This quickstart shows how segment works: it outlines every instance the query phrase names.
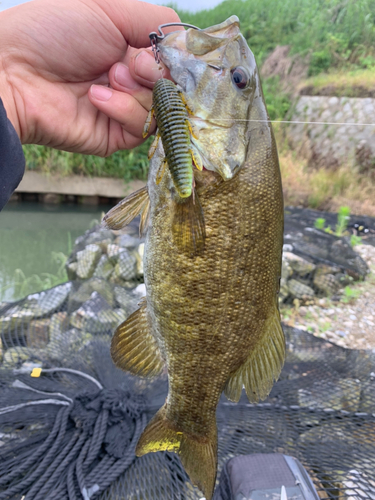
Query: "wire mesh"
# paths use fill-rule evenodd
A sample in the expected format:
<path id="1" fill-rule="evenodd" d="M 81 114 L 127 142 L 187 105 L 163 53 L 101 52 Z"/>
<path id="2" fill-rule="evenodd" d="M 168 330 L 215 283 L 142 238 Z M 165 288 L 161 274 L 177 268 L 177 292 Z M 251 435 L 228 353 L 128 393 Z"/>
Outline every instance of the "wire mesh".
<path id="1" fill-rule="evenodd" d="M 136 459 L 134 452 L 136 442 L 145 424 L 163 404 L 167 393 L 167 378 L 145 380 L 130 376 L 115 368 L 110 357 L 110 340 L 116 326 L 136 308 L 144 290 L 134 266 L 132 282 L 125 278 L 105 279 L 93 274 L 27 297 L 18 303 L 0 304 L 0 499 L 16 500 L 51 499 L 151 500 L 164 498 L 197 500 L 203 495 L 192 486 L 176 454 L 158 452 Z M 237 405 L 222 397 L 217 410 L 219 454 L 219 475 L 225 461 L 238 455 L 257 453 L 281 453 L 297 457 L 308 471 L 322 499 L 375 499 L 375 352 L 345 349 L 301 331 L 285 327 L 287 356 L 284 369 L 267 400 L 257 405 L 249 404 L 244 394 Z M 115 270 L 121 251 L 116 250 L 114 238 L 108 234 L 99 236 L 95 230 L 88 233 L 77 245 L 69 265 L 90 245 L 106 246 L 108 259 Z M 125 235 L 128 255 L 140 242 L 133 236 Z"/>

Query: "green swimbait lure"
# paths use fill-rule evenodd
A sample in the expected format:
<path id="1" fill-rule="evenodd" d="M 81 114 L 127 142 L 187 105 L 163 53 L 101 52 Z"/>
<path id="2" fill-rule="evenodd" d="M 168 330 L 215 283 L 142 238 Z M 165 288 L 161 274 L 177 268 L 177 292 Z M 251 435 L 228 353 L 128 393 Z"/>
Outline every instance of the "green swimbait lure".
<path id="1" fill-rule="evenodd" d="M 190 133 L 193 133 L 188 119 L 189 115 L 188 108 L 181 94 L 175 84 L 171 81 L 167 79 L 161 79 L 156 82 L 153 91 L 153 106 L 145 125 L 144 135 L 146 136 L 154 113 L 158 128 L 158 132 L 154 143 L 151 147 L 149 157 L 152 157 L 157 145 L 159 138 L 161 138 L 167 162 L 175 188 L 182 199 L 191 196 L 193 189 L 193 160 L 199 170 L 202 170 L 200 158 L 197 158 L 197 153 L 194 154 L 190 138 Z M 164 172 L 165 164 L 157 178 L 159 183 Z"/>

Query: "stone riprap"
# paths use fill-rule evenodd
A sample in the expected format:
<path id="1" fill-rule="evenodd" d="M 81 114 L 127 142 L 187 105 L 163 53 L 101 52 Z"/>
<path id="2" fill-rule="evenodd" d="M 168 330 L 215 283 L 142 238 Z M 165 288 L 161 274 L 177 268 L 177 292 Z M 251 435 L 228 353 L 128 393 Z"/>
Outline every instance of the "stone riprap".
<path id="1" fill-rule="evenodd" d="M 297 100 L 291 120 L 293 121 L 308 122 L 303 124 L 290 124 L 288 131 L 288 135 L 293 148 L 298 150 L 315 165 L 330 167 L 349 162 L 350 165 L 355 165 L 364 171 L 375 170 L 375 98 L 358 98 L 315 96 L 300 96 Z M 326 124 L 317 124 L 313 122 L 323 122 Z"/>
<path id="2" fill-rule="evenodd" d="M 138 228 L 132 225 L 126 229 L 127 233 L 105 230 L 97 225 L 75 241 L 75 246 L 67 262 L 66 267 L 70 282 L 39 293 L 30 295 L 17 303 L 0 305 L 0 341 L 2 338 L 5 365 L 16 364 L 24 359 L 28 352 L 36 356 L 37 360 L 59 356 L 66 359 L 71 355 L 87 348 L 98 335 L 111 335 L 117 326 L 137 308 L 137 303 L 146 293 L 143 281 L 143 265 L 144 241 L 138 237 Z M 284 243 L 279 299 L 280 303 L 293 303 L 297 298 L 299 304 L 314 304 L 320 297 L 333 296 L 339 297 L 344 287 L 355 280 L 365 279 L 368 269 L 366 263 L 351 246 L 347 236 L 341 238 L 314 228 L 314 222 L 317 217 L 324 215 L 333 228 L 335 216 L 314 211 L 287 207 L 286 211 Z M 366 219 L 369 229 L 367 237 L 371 239 L 375 233 L 374 220 Z"/>

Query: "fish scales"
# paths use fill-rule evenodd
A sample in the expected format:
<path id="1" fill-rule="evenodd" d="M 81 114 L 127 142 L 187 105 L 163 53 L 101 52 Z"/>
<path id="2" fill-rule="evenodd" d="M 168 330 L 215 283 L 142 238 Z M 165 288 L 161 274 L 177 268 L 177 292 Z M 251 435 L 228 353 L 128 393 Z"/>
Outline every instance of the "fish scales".
<path id="1" fill-rule="evenodd" d="M 165 246 L 152 245 L 153 237 L 160 234 L 172 243 L 171 227 L 173 214 L 173 200 L 169 200 L 171 211 L 165 210 L 162 217 L 158 217 L 154 220 L 148 239 L 145 262 L 146 288 L 151 291 L 146 300 L 157 318 L 155 327 L 162 333 L 167 354 L 168 374 L 170 383 L 167 416 L 176 426 L 196 436 L 206 436 L 214 418 L 217 404 L 228 375 L 242 365 L 252 348 L 259 340 L 270 309 L 275 306 L 275 281 L 271 278 L 279 273 L 280 262 L 275 260 L 266 267 L 269 251 L 280 252 L 281 231 L 279 222 L 282 204 L 273 198 L 276 185 L 267 191 L 256 191 L 256 197 L 249 181 L 269 184 L 270 179 L 262 179 L 262 163 L 259 174 L 248 168 L 241 169 L 239 177 L 210 189 L 200 185 L 199 177 L 196 173 L 197 191 L 205 214 L 206 230 L 206 245 L 204 255 L 192 261 L 177 253 L 175 259 L 166 259 Z M 262 197 L 270 212 L 266 219 L 258 206 L 258 197 Z M 177 249 L 171 243 L 167 251 L 173 254 Z M 223 225 L 229 233 L 222 234 Z M 232 223 L 239 218 L 240 224 Z M 264 235 L 259 238 L 259 229 Z M 238 255 L 234 249 L 240 249 Z M 259 273 L 259 268 L 266 270 Z"/>
<path id="2" fill-rule="evenodd" d="M 188 113 L 175 84 L 169 80 L 165 79 L 161 79 L 156 82 L 153 91 L 153 105 L 159 133 L 160 134 L 169 168 L 176 188 L 180 197 L 185 198 L 192 194 L 193 170 L 191 153 L 190 134 L 187 121 L 188 117 Z"/>
<path id="3" fill-rule="evenodd" d="M 231 401 L 238 401 L 244 388 L 251 403 L 266 398 L 279 375 L 284 361 L 285 345 L 278 308 L 278 295 L 281 267 L 283 224 L 283 198 L 276 145 L 266 108 L 254 56 L 239 31 L 238 19 L 234 15 L 222 24 L 199 31 L 191 30 L 168 34 L 160 44 L 160 55 L 188 101 L 194 104 L 194 114 L 188 117 L 197 132 L 190 140 L 203 162 L 204 170 L 194 169 L 195 203 L 204 214 L 205 246 L 198 254 L 186 255 L 175 236 L 176 223 L 184 226 L 186 219 L 179 217 L 182 204 L 177 195 L 171 169 L 160 178 L 159 172 L 166 155 L 166 141 L 159 143 L 151 160 L 147 188 L 131 195 L 114 210 L 113 221 L 129 221 L 129 215 L 118 215 L 124 207 L 132 217 L 142 210 L 150 216 L 145 245 L 144 272 L 147 295 L 138 310 L 118 328 L 112 341 L 111 353 L 116 365 L 134 374 L 152 376 L 161 372 L 166 364 L 168 372 L 169 388 L 167 400 L 145 429 L 136 448 L 136 455 L 165 450 L 177 452 L 192 482 L 202 489 L 207 500 L 212 498 L 217 470 L 217 434 L 215 412 L 222 391 Z"/>

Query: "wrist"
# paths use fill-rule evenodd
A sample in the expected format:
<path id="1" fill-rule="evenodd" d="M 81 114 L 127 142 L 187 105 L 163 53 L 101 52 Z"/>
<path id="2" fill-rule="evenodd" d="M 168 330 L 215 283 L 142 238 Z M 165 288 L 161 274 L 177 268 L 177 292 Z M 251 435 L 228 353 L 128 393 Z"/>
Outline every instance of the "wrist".
<path id="1" fill-rule="evenodd" d="M 20 137 L 21 133 L 15 101 L 12 89 L 12 86 L 10 82 L 6 71 L 5 71 L 2 59 L 0 58 L 0 97 L 2 101 L 7 114 L 8 119 L 9 119 L 16 131 L 18 136 Z"/>
<path id="2" fill-rule="evenodd" d="M 11 81 L 12 70 L 14 63 L 12 56 L 12 47 L 14 47 L 14 43 L 11 43 L 12 39 L 12 30 L 8 29 L 12 24 L 12 17 L 7 10 L 0 12 L 0 45 L 1 49 L 0 54 L 0 98 L 1 98 L 8 117 L 20 138 L 21 130 L 16 104 L 14 90 Z"/>

